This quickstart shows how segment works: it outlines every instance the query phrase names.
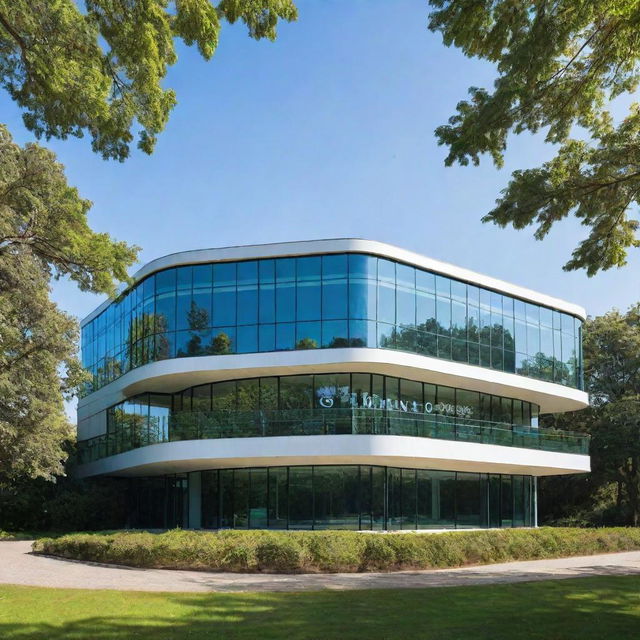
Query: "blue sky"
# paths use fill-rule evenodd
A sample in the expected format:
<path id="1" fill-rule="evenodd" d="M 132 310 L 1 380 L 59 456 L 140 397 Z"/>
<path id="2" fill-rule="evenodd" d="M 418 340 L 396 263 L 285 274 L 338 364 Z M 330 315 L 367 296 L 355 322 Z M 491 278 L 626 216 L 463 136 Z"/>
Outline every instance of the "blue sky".
<path id="1" fill-rule="evenodd" d="M 615 306 L 623 309 L 638 299 L 638 251 L 625 268 L 589 278 L 582 272 L 564 273 L 561 267 L 586 230 L 572 220 L 556 226 L 545 242 L 535 242 L 532 231 L 504 230 L 479 222 L 506 184 L 513 169 L 539 165 L 554 152 L 539 136 L 525 135 L 512 139 L 504 169 L 498 171 L 487 158 L 480 167 L 444 168 L 445 149 L 437 146 L 433 131 L 449 117 L 470 86 L 489 86 L 495 73 L 491 65 L 466 58 L 427 30 L 427 9 L 425 0 L 322 0 L 299 0 L 299 22 L 281 25 L 276 43 L 252 41 L 241 26 L 224 25 L 217 54 L 208 64 L 184 46 L 165 83 L 177 91 L 178 103 L 152 157 L 136 152 L 126 163 L 106 162 L 91 152 L 89 139 L 49 142 L 66 167 L 69 181 L 94 203 L 90 216 L 91 227 L 142 247 L 141 263 L 164 254 L 193 248 L 332 237 L 364 237 L 391 243 L 581 304 L 593 315 Z M 81 318 L 101 302 L 99 297 L 77 291 L 70 283 L 56 283 L 53 295 L 63 309 Z M 22 126 L 20 110 L 5 96 L 0 97 L 0 113 L 19 143 L 33 138 Z"/>

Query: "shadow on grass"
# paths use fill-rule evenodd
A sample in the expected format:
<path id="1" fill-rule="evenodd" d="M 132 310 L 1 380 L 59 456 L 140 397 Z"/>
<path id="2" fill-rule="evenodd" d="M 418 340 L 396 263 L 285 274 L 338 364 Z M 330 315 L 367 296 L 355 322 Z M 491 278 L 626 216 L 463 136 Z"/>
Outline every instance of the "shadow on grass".
<path id="1" fill-rule="evenodd" d="M 0 637 L 6 640 L 128 640 L 132 638 L 151 638 L 155 640 L 215 638 L 305 639 L 320 638 L 418 638 L 422 640 L 450 640 L 469 637 L 478 640 L 526 639 L 555 640 L 627 639 L 637 637 L 640 619 L 640 576 L 594 578 L 520 584 L 435 589 L 307 592 L 289 593 L 182 594 L 93 591 L 8 587 L 0 588 Z"/>

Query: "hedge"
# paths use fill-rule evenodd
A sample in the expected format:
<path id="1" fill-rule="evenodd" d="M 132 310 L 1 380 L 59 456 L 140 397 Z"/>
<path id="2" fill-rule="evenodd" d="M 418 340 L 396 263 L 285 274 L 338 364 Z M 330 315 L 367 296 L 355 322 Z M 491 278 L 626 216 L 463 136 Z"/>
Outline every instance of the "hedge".
<path id="1" fill-rule="evenodd" d="M 41 538 L 33 543 L 33 552 L 72 559 L 138 567 L 240 572 L 296 573 L 305 572 L 356 572 L 457 567 L 467 565 L 550 558 L 634 550 L 640 549 L 640 529 L 619 527 L 595 529 L 561 528 L 515 529 L 436 533 L 363 533 L 351 531 L 246 531 L 232 530 L 213 532 L 174 530 L 163 533 L 124 531 L 94 534 L 86 533 L 70 534 L 55 538 Z"/>

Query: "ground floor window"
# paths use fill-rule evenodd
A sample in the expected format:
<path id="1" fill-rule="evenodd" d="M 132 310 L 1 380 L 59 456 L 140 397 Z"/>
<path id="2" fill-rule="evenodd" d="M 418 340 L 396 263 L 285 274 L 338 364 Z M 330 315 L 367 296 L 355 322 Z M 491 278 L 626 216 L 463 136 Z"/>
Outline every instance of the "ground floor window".
<path id="1" fill-rule="evenodd" d="M 403 530 L 532 526 L 535 522 L 535 481 L 531 476 L 493 474 L 357 465 L 310 466 L 210 470 L 163 478 L 138 478 L 132 481 L 135 511 L 132 515 L 133 525 L 141 527 L 172 527 L 219 529 L 223 528 L 319 530 L 325 529 L 376 530 Z"/>

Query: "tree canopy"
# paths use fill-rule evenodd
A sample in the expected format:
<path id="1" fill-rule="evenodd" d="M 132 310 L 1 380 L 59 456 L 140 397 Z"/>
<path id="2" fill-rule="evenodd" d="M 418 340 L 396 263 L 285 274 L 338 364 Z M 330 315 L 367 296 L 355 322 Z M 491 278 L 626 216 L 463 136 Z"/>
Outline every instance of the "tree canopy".
<path id="1" fill-rule="evenodd" d="M 175 40 L 180 39 L 189 46 L 195 45 L 204 59 L 210 59 L 216 50 L 222 21 L 245 23 L 251 37 L 275 40 L 278 20 L 295 21 L 298 12 L 291 0 L 221 0 L 216 3 L 206 0 L 86 0 L 83 4 L 72 0 L 0 0 L 0 82 L 24 112 L 24 124 L 39 137 L 46 138 L 91 135 L 93 149 L 105 158 L 124 160 L 130 153 L 134 124 L 139 124 L 138 147 L 148 154 L 152 152 L 158 134 L 165 128 L 171 109 L 176 105 L 176 94 L 162 84 L 168 69 L 177 60 Z"/>
<path id="2" fill-rule="evenodd" d="M 81 289 L 99 293 L 114 294 L 116 282 L 127 280 L 127 268 L 136 260 L 137 248 L 113 240 L 106 234 L 92 232 L 87 223 L 87 216 L 91 203 L 81 198 L 76 189 L 68 185 L 62 165 L 57 162 L 54 154 L 34 143 L 21 147 L 13 142 L 6 129 L 0 125 L 0 483 L 19 476 L 46 477 L 62 472 L 62 462 L 67 456 L 62 444 L 71 437 L 71 427 L 64 413 L 63 396 L 73 394 L 84 379 L 77 356 L 77 322 L 59 309 L 49 298 L 51 277 L 66 276 L 77 282 Z"/>
<path id="3" fill-rule="evenodd" d="M 550 484 L 555 490 L 554 500 L 562 511 L 582 510 L 590 518 L 594 518 L 594 504 L 606 496 L 616 504 L 609 504 L 608 524 L 624 523 L 636 526 L 640 523 L 640 302 L 623 313 L 615 309 L 601 316 L 587 319 L 584 329 L 585 388 L 590 393 L 591 407 L 583 411 L 545 418 L 553 425 L 576 431 L 586 431 L 592 435 L 591 449 L 592 473 L 585 479 L 578 478 L 551 480 Z M 604 522 L 592 519 L 591 524 L 602 524 Z M 584 492 L 574 490 L 582 484 Z M 562 486 L 562 491 L 558 491 L 558 485 Z"/>
<path id="4" fill-rule="evenodd" d="M 564 270 L 586 269 L 588 275 L 626 264 L 628 248 L 639 247 L 637 207 L 640 201 L 640 106 L 632 104 L 626 117 L 617 124 L 611 114 L 610 100 L 636 92 L 640 78 L 640 13 L 636 2 L 625 0 L 559 0 L 551 3 L 544 0 L 431 0 L 430 30 L 441 33 L 445 44 L 457 46 L 466 55 L 495 63 L 498 75 L 492 90 L 478 87 L 469 88 L 470 99 L 458 102 L 456 114 L 435 131 L 439 143 L 449 148 L 446 164 L 478 164 L 482 155 L 489 154 L 496 165 L 502 167 L 509 135 L 545 130 L 545 141 L 558 145 L 556 156 L 539 167 L 515 171 L 493 210 L 482 221 L 520 229 L 534 225 L 536 239 L 543 239 L 557 221 L 574 214 L 589 230 L 587 237 L 575 248 Z"/>

